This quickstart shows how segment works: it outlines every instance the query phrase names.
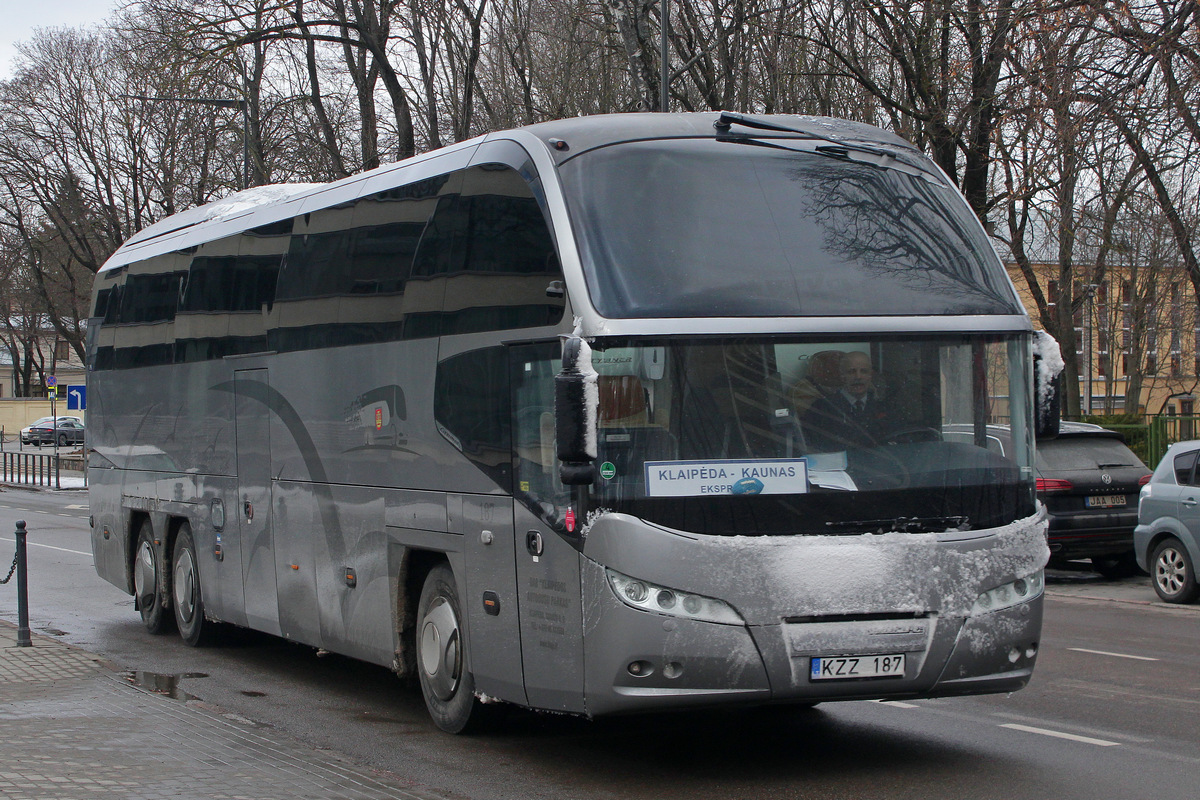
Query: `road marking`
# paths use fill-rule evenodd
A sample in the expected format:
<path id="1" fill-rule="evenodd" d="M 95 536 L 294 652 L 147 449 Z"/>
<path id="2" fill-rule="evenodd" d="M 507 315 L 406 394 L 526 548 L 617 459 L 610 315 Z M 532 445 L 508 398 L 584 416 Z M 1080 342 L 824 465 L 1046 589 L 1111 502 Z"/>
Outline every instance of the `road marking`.
<path id="1" fill-rule="evenodd" d="M 900 701 L 895 701 L 878 699 L 871 702 L 883 704 L 900 708 L 904 708 L 913 709 L 918 708 L 921 706 Z"/>
<path id="2" fill-rule="evenodd" d="M 1012 723 L 1000 724 L 1000 727 L 1074 741 L 1099 746 L 1119 746 L 1119 743 L 1085 736 L 1035 727 Z"/>
<path id="3" fill-rule="evenodd" d="M 27 541 L 27 547 L 39 547 L 52 550 L 91 557 L 93 553 L 74 550 Z M 15 543 L 15 539 L 0 537 L 0 541 L 8 543 Z"/>
<path id="4" fill-rule="evenodd" d="M 89 506 L 86 504 L 69 504 L 63 507 L 69 509 L 78 510 L 87 509 Z"/>
<path id="5" fill-rule="evenodd" d="M 1082 648 L 1066 648 L 1074 651 L 1092 654 L 1146 661 L 1157 661 L 1160 659 L 1149 657 L 1104 651 Z"/>

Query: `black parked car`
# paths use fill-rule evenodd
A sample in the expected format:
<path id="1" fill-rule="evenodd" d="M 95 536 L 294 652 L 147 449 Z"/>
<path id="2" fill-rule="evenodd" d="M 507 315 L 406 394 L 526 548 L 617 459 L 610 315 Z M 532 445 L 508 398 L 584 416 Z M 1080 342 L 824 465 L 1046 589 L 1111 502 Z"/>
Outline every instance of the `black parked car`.
<path id="1" fill-rule="evenodd" d="M 1050 567 L 1063 566 L 1067 561 L 1088 558 L 1096 572 L 1109 578 L 1129 577 L 1138 571 L 1133 544 L 1133 531 L 1138 521 L 1138 498 L 1141 487 L 1150 481 L 1151 471 L 1126 445 L 1122 434 L 1092 424 L 1063 421 L 1058 438 L 1038 441 L 1036 445 L 1037 494 L 1049 513 Z M 1003 454 L 1011 447 L 1010 430 L 1005 426 L 989 426 L 988 447 Z M 959 426 L 948 426 L 944 434 L 947 439 L 966 437 L 967 433 L 956 430 Z"/>
<path id="2" fill-rule="evenodd" d="M 60 446 L 66 446 L 72 444 L 84 444 L 85 428 L 83 423 L 76 418 L 70 417 L 59 417 L 56 424 L 49 418 L 34 424 L 27 429 L 29 443 L 39 445 L 56 443 Z M 22 431 L 23 442 L 27 431 Z"/>
<path id="3" fill-rule="evenodd" d="M 1126 445 L 1121 434 L 1095 425 L 1063 422 L 1058 438 L 1037 442 L 1038 495 L 1050 514 L 1049 541 L 1052 565 L 1079 558 L 1090 558 L 1095 571 L 1109 578 L 1127 577 L 1138 571 L 1133 544 L 1133 531 L 1138 522 L 1138 498 L 1141 487 L 1149 482 L 1152 472 Z"/>

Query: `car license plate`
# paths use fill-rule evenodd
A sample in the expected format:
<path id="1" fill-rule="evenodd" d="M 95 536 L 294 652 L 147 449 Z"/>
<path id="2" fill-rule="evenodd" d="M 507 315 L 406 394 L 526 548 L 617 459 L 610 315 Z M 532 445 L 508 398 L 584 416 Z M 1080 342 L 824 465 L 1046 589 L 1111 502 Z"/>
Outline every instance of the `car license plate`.
<path id="1" fill-rule="evenodd" d="M 1090 496 L 1085 499 L 1085 504 L 1087 507 L 1098 508 L 1122 507 L 1126 506 L 1126 495 L 1106 495 L 1104 496 Z"/>
<path id="2" fill-rule="evenodd" d="M 813 657 L 811 661 L 810 680 L 817 680 L 867 678 L 903 676 L 905 664 L 905 654 L 893 654 L 891 655 L 872 655 L 837 657 Z"/>

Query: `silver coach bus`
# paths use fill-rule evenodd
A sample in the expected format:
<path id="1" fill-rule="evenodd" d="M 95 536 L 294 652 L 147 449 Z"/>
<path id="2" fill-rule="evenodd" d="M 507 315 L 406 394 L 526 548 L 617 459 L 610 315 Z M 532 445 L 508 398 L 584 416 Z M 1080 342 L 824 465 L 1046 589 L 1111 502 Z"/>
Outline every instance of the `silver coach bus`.
<path id="1" fill-rule="evenodd" d="M 492 701 L 589 716 L 693 706 L 906 698 L 1014 691 L 1030 680 L 1041 632 L 1045 524 L 1035 502 L 1033 329 L 1000 262 L 962 196 L 935 166 L 904 140 L 872 127 L 829 119 L 705 114 L 585 117 L 492 134 L 325 186 L 257 190 L 160 221 L 128 240 L 97 275 L 89 330 L 89 477 L 95 563 L 101 576 L 133 595 L 147 629 L 200 644 L 225 622 L 416 674 L 435 724 L 454 733 L 470 727 Z M 828 411 L 856 385 L 870 390 L 866 420 Z M 1015 448 L 1001 457 L 986 447 L 987 424 L 1011 425 Z"/>

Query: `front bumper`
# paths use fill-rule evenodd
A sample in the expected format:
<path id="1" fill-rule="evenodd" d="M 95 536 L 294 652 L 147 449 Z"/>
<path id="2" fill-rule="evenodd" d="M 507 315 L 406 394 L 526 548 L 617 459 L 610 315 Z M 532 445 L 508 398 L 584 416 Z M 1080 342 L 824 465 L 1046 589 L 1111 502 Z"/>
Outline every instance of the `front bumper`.
<path id="1" fill-rule="evenodd" d="M 910 617 L 785 621 L 772 625 L 723 625 L 660 615 L 627 607 L 613 596 L 601 566 L 585 561 L 585 590 L 590 598 L 585 623 L 588 640 L 585 658 L 585 690 L 588 716 L 595 716 L 651 710 L 735 704 L 797 703 L 873 699 L 903 699 L 1015 691 L 1028 683 L 1037 657 L 1042 619 L 1042 597 L 992 613 L 967 617 Z M 841 680 L 813 680 L 810 675 L 811 657 L 905 653 L 906 667 L 903 676 Z"/>

